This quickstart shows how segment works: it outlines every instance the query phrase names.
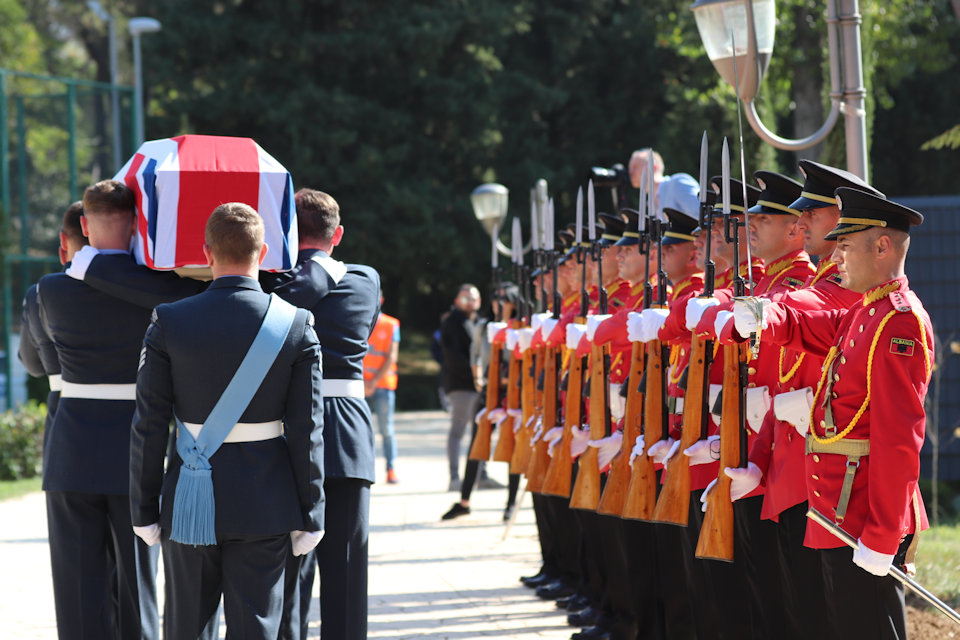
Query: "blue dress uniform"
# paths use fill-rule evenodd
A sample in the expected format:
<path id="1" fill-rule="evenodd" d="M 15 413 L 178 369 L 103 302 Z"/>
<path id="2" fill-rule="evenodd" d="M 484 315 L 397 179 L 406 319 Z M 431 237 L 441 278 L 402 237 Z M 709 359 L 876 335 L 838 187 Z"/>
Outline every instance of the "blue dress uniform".
<path id="1" fill-rule="evenodd" d="M 128 493 L 128 467 L 131 421 L 134 413 L 133 388 L 142 337 L 149 320 L 149 311 L 110 297 L 59 272 L 42 277 L 37 287 L 40 319 L 55 347 L 65 385 L 47 436 L 42 486 L 46 493 L 50 551 L 59 638 L 111 638 L 114 624 L 120 638 L 158 637 L 158 625 L 154 580 L 157 553 L 134 536 L 131 526 Z M 117 604 L 112 621 L 105 600 L 113 590 L 110 584 L 112 563 L 115 562 Z"/>
<path id="2" fill-rule="evenodd" d="M 379 311 L 379 276 L 374 269 L 361 265 L 340 263 L 317 249 L 301 249 L 295 269 L 282 273 L 260 273 L 264 290 L 275 292 L 290 304 L 313 311 L 324 360 L 325 490 L 327 505 L 326 533 L 315 551 L 322 581 L 320 602 L 323 637 L 336 640 L 366 639 L 367 623 L 367 575 L 369 516 L 369 488 L 375 478 L 374 436 L 370 413 L 363 393 L 363 359 L 367 350 L 367 339 L 374 328 Z M 299 613 L 294 606 L 282 632 L 284 638 L 306 637 L 307 619 L 314 575 L 312 559 L 308 553 L 300 564 L 292 555 L 288 570 L 301 566 Z M 288 584 L 289 606 L 295 597 L 294 585 Z"/>
<path id="3" fill-rule="evenodd" d="M 324 527 L 323 454 L 320 351 L 310 313 L 299 309 L 282 348 L 241 418 L 240 423 L 283 421 L 285 435 L 259 440 L 226 441 L 210 458 L 214 490 L 217 545 L 196 547 L 169 541 L 175 492 L 182 463 L 178 455 L 170 455 L 166 474 L 163 469 L 173 411 L 182 422 L 202 424 L 233 376 L 260 326 L 270 300 L 255 280 L 242 276 L 226 276 L 216 279 L 205 292 L 173 304 L 158 306 L 144 340 L 142 364 L 137 380 L 137 409 L 130 452 L 131 509 L 135 526 L 161 523 L 169 608 L 164 623 L 167 638 L 196 638 L 214 612 L 223 591 L 226 622 L 232 636 L 276 638 L 282 607 L 283 574 L 291 530 L 319 531 Z"/>
<path id="4" fill-rule="evenodd" d="M 59 399 L 61 386 L 60 367 L 55 345 L 47 333 L 41 321 L 39 305 L 37 298 L 38 285 L 34 284 L 26 292 L 23 303 L 19 349 L 18 357 L 30 375 L 36 377 L 48 376 L 49 390 L 47 401 L 47 413 L 45 421 L 44 445 L 48 436 Z M 43 467 L 48 466 L 45 459 Z"/>

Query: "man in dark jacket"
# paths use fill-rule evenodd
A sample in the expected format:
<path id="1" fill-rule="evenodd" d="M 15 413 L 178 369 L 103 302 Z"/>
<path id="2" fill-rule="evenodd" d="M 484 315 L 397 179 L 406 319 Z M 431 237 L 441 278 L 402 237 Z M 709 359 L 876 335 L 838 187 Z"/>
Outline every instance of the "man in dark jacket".
<path id="1" fill-rule="evenodd" d="M 451 422 L 447 446 L 450 477 L 449 491 L 459 491 L 461 486 L 459 471 L 459 459 L 462 439 L 477 410 L 478 391 L 483 382 L 475 379 L 474 370 L 470 358 L 475 319 L 481 304 L 480 292 L 473 284 L 462 284 L 451 308 L 441 323 L 441 343 L 443 354 L 443 385 L 451 405 Z"/>
<path id="2" fill-rule="evenodd" d="M 323 452 L 320 348 L 311 314 L 263 292 L 257 280 L 258 268 L 266 253 L 262 219 L 248 204 L 230 203 L 218 207 L 207 221 L 204 251 L 215 280 L 204 293 L 156 309 L 145 337 L 137 383 L 137 405 L 130 450 L 130 498 L 134 530 L 149 545 L 162 540 L 167 577 L 166 592 L 170 604 L 164 622 L 166 638 L 197 637 L 216 609 L 222 592 L 227 626 L 231 635 L 272 640 L 278 635 L 283 605 L 283 576 L 290 548 L 297 556 L 309 551 L 320 541 L 324 528 Z M 214 521 L 206 540 L 201 526 L 182 528 L 179 523 L 190 518 L 180 504 L 189 500 L 197 470 L 204 470 L 214 498 L 208 503 L 197 502 L 197 513 Z M 288 314 L 275 332 L 276 346 L 255 358 L 275 310 Z M 163 473 L 171 418 L 177 420 L 177 454 L 171 454 L 167 473 Z"/>

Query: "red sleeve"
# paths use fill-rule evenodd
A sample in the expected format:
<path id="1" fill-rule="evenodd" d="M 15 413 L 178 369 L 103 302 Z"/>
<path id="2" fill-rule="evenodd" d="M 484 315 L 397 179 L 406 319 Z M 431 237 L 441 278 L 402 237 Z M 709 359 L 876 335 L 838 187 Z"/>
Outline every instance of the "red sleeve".
<path id="1" fill-rule="evenodd" d="M 824 358 L 834 344 L 844 318 L 849 310 L 801 310 L 788 307 L 781 303 L 775 303 L 768 306 L 765 314 L 768 322 L 768 328 L 761 331 L 761 340 L 787 346 L 793 349 L 813 354 L 818 357 Z"/>
<path id="2" fill-rule="evenodd" d="M 868 495 L 869 509 L 860 537 L 864 544 L 872 550 L 887 554 L 895 554 L 903 534 L 912 520 L 910 503 L 916 491 L 920 468 L 920 451 L 924 440 L 925 414 L 923 403 L 929 380 L 927 362 L 932 364 L 934 355 L 932 327 L 925 323 L 927 354 L 922 347 L 920 324 L 915 313 L 896 313 L 884 327 L 875 349 L 872 367 L 870 399 L 870 449 L 868 475 L 869 491 Z M 892 336 L 913 338 L 916 346 L 912 355 L 907 356 L 891 353 L 890 345 Z M 924 523 L 917 523 L 918 532 Z"/>

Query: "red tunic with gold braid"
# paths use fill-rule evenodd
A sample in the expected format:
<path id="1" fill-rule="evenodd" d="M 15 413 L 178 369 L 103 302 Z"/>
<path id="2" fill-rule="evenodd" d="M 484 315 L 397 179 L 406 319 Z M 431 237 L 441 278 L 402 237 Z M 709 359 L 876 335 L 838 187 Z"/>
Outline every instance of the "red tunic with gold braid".
<path id="1" fill-rule="evenodd" d="M 769 340 L 825 358 L 825 368 L 816 390 L 809 435 L 820 448 L 844 439 L 869 440 L 869 454 L 859 459 L 842 528 L 878 553 L 894 554 L 905 535 L 925 529 L 928 525 L 917 485 L 925 426 L 924 402 L 933 365 L 934 337 L 929 317 L 904 276 L 874 288 L 864 294 L 862 302 L 847 309 L 806 311 L 775 303 L 767 309 Z M 831 517 L 840 500 L 842 484 L 848 464 L 848 456 L 837 453 L 812 453 L 805 455 L 805 476 L 809 505 Z M 814 548 L 835 548 L 844 544 L 822 527 L 807 526 L 805 544 Z M 828 402 L 832 415 L 825 412 Z"/>
<path id="2" fill-rule="evenodd" d="M 760 432 L 752 444 L 749 457 L 762 471 L 765 493 L 761 517 L 777 521 L 780 513 L 807 500 L 805 480 L 805 441 L 790 423 L 776 419 L 772 411 L 766 417 Z M 838 309 L 846 309 L 862 300 L 862 295 L 842 287 L 836 265 L 828 260 L 823 260 L 815 275 L 808 278 L 804 288 L 781 295 L 775 298 L 791 308 L 808 311 Z M 821 374 L 822 358 L 770 343 L 760 351 L 773 349 L 778 352 L 776 389 L 771 388 L 772 396 L 808 387 L 815 388 Z M 761 342 L 766 336 L 761 331 Z"/>

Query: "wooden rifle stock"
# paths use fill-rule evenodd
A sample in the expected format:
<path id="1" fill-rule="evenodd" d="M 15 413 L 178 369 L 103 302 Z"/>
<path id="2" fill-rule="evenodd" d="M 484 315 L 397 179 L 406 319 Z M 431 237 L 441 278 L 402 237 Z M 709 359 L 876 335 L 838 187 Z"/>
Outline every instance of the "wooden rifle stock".
<path id="1" fill-rule="evenodd" d="M 564 411 L 563 434 L 555 449 L 555 453 L 550 462 L 542 489 L 542 493 L 567 498 L 571 497 L 572 461 L 570 454 L 570 447 L 572 439 L 572 429 L 579 426 L 581 419 L 581 401 L 583 377 L 583 358 L 577 355 L 575 350 L 571 350 L 567 381 L 566 400 Z"/>
<path id="2" fill-rule="evenodd" d="M 548 444 L 543 437 L 549 429 L 557 425 L 557 393 L 558 353 L 555 347 L 549 346 L 544 349 L 543 361 L 544 381 L 542 396 L 542 429 L 541 436 L 534 445 L 531 460 L 528 466 L 527 476 L 528 480 L 527 489 L 532 492 L 541 493 L 545 477 L 550 460 L 548 449 Z"/>
<path id="3" fill-rule="evenodd" d="M 499 382 L 500 358 L 503 347 L 502 343 L 496 342 L 491 345 L 491 351 L 487 379 L 485 410 L 477 422 L 478 428 L 469 455 L 469 459 L 485 461 L 490 458 L 491 449 L 492 423 L 488 417 L 489 413 L 499 406 Z"/>
<path id="4" fill-rule="evenodd" d="M 590 360 L 589 380 L 590 384 L 590 440 L 598 440 L 605 437 L 607 417 L 609 409 L 606 399 L 609 392 L 604 364 L 610 348 L 606 346 L 593 345 Z M 598 463 L 598 448 L 588 446 L 586 450 L 579 458 L 577 478 L 571 496 L 570 508 L 596 510 L 600 497 L 601 481 Z"/>
<path id="5" fill-rule="evenodd" d="M 522 359 L 511 356 L 508 371 L 507 394 L 506 403 L 508 411 L 521 409 L 521 388 L 520 383 Z M 516 439 L 511 417 L 508 417 L 501 428 L 493 456 L 494 461 L 511 462 L 516 445 Z"/>
<path id="6" fill-rule="evenodd" d="M 530 418 L 535 414 L 535 361 L 533 349 L 528 349 L 523 352 L 521 367 L 521 426 L 516 435 L 516 445 L 510 463 L 510 473 L 524 473 L 530 454 L 530 441 L 531 429 L 529 425 Z"/>
<path id="7" fill-rule="evenodd" d="M 739 366 L 741 362 L 745 362 L 748 343 L 724 346 L 724 370 L 722 396 L 722 408 L 720 428 L 720 459 L 718 479 L 707 498 L 707 506 L 696 550 L 696 557 L 715 560 L 734 561 L 734 518 L 733 505 L 730 498 L 731 480 L 723 471 L 728 467 L 738 467 L 740 463 L 740 413 L 743 396 L 740 386 Z"/>
<path id="8" fill-rule="evenodd" d="M 703 341 L 694 334 L 691 344 L 691 352 L 684 406 L 682 433 L 678 451 L 669 462 L 665 482 L 656 505 L 653 517 L 654 521 L 684 526 L 688 524 L 691 484 L 689 457 L 683 454 L 684 450 L 698 441 L 701 435 L 702 420 L 710 416 L 704 416 L 704 389 L 707 372 L 708 356 L 708 349 L 712 349 L 712 341 Z"/>
<path id="9" fill-rule="evenodd" d="M 627 381 L 628 393 L 625 405 L 623 435 L 621 449 L 611 462 L 609 474 L 597 510 L 599 514 L 620 516 L 624 510 L 632 473 L 630 462 L 631 452 L 637 436 L 639 435 L 643 409 L 643 393 L 638 388 L 638 382 L 642 376 L 644 364 L 644 351 L 642 343 L 634 342 L 632 346 L 629 376 Z"/>
<path id="10" fill-rule="evenodd" d="M 646 366 L 645 387 L 643 395 L 643 414 L 644 454 L 636 457 L 631 467 L 631 477 L 622 518 L 652 521 L 657 497 L 657 480 L 655 467 L 653 461 L 646 453 L 652 445 L 664 438 L 663 404 L 664 390 L 663 386 L 665 361 L 662 355 L 662 343 L 657 339 L 646 344 Z"/>

